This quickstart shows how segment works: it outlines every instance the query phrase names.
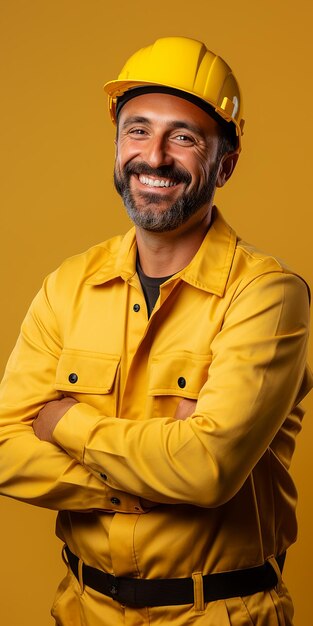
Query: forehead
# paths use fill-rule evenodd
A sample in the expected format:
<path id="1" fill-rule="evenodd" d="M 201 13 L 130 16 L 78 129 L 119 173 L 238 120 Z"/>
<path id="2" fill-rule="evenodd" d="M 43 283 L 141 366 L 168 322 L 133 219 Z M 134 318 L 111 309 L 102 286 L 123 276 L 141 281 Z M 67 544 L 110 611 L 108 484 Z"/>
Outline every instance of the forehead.
<path id="1" fill-rule="evenodd" d="M 160 123 L 169 126 L 173 125 L 176 127 L 180 123 L 184 126 L 192 127 L 204 134 L 214 132 L 218 133 L 218 123 L 207 113 L 194 104 L 182 98 L 172 95 L 160 93 L 152 93 L 134 97 L 125 104 L 121 110 L 118 121 L 120 127 L 132 118 L 141 118 L 151 124 L 156 124 Z"/>

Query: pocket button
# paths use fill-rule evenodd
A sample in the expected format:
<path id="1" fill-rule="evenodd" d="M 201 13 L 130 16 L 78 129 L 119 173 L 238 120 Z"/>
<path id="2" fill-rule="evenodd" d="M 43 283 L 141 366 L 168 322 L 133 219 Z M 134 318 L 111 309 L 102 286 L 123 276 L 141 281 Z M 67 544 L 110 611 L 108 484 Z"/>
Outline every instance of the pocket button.
<path id="1" fill-rule="evenodd" d="M 119 505 L 120 503 L 120 499 L 115 497 L 112 497 L 111 499 L 111 503 L 115 505 Z"/>
<path id="2" fill-rule="evenodd" d="M 69 374 L 68 379 L 71 384 L 75 384 L 78 380 L 78 376 L 75 372 Z"/>

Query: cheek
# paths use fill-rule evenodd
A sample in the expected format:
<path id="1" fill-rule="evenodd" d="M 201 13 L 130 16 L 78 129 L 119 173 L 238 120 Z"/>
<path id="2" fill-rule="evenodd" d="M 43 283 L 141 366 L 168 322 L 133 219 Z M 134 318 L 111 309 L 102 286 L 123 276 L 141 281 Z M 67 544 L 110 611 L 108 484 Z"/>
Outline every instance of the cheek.
<path id="1" fill-rule="evenodd" d="M 212 159 L 209 163 L 207 159 L 203 159 L 201 162 L 201 177 L 204 182 L 206 182 L 213 178 L 212 177 L 216 179 L 218 170 L 219 168 L 219 163 L 216 159 Z"/>
<path id="2" fill-rule="evenodd" d="M 119 160 L 121 166 L 122 166 L 129 161 L 140 154 L 141 149 L 140 148 L 140 143 L 129 140 L 129 138 L 120 138 L 117 143 L 116 148 L 116 155 Z"/>
<path id="3" fill-rule="evenodd" d="M 210 176 L 211 168 L 207 161 L 203 160 L 199 160 L 197 166 L 197 167 L 194 173 L 194 179 L 198 181 L 199 185 L 203 185 L 203 184 L 207 183 L 208 180 Z"/>
<path id="4" fill-rule="evenodd" d="M 122 176 L 124 168 L 127 164 L 132 158 L 132 156 L 127 152 L 126 151 L 117 149 L 115 161 L 115 171 L 121 174 Z"/>
<path id="5" fill-rule="evenodd" d="M 200 184 L 204 184 L 208 180 L 211 171 L 215 164 L 209 160 L 206 155 L 199 151 L 195 154 L 186 156 L 185 160 L 181 160 L 181 163 L 186 170 L 190 173 L 194 182 Z"/>
<path id="6" fill-rule="evenodd" d="M 120 175 L 121 173 L 121 168 L 120 161 L 118 157 L 118 155 L 116 155 L 114 166 L 114 170 L 115 174 Z"/>

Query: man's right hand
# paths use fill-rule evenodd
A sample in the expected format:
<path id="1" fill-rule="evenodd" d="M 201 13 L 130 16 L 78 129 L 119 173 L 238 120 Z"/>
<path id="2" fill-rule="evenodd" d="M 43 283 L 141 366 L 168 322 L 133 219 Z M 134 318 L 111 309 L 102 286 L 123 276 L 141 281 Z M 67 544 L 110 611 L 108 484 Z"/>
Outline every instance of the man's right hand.
<path id="1" fill-rule="evenodd" d="M 73 398 L 68 396 L 60 400 L 52 401 L 48 402 L 39 412 L 37 417 L 33 423 L 33 430 L 38 439 L 53 443 L 54 443 L 53 435 L 53 431 L 57 424 L 64 415 L 77 401 Z"/>
<path id="2" fill-rule="evenodd" d="M 192 415 L 192 414 L 195 410 L 196 404 L 197 404 L 197 400 L 187 399 L 188 398 L 183 398 L 179 403 L 177 407 L 176 411 L 174 415 L 174 419 L 179 420 L 185 420 Z"/>

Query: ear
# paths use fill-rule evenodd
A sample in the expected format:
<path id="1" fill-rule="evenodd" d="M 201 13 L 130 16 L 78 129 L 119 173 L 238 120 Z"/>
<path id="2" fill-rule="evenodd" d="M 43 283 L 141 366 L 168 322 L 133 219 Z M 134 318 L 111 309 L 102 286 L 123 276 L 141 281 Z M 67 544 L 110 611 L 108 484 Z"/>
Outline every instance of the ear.
<path id="1" fill-rule="evenodd" d="M 228 180 L 232 174 L 234 170 L 240 154 L 236 151 L 232 152 L 229 152 L 224 155 L 221 160 L 218 174 L 216 184 L 217 187 L 223 187 Z"/>

